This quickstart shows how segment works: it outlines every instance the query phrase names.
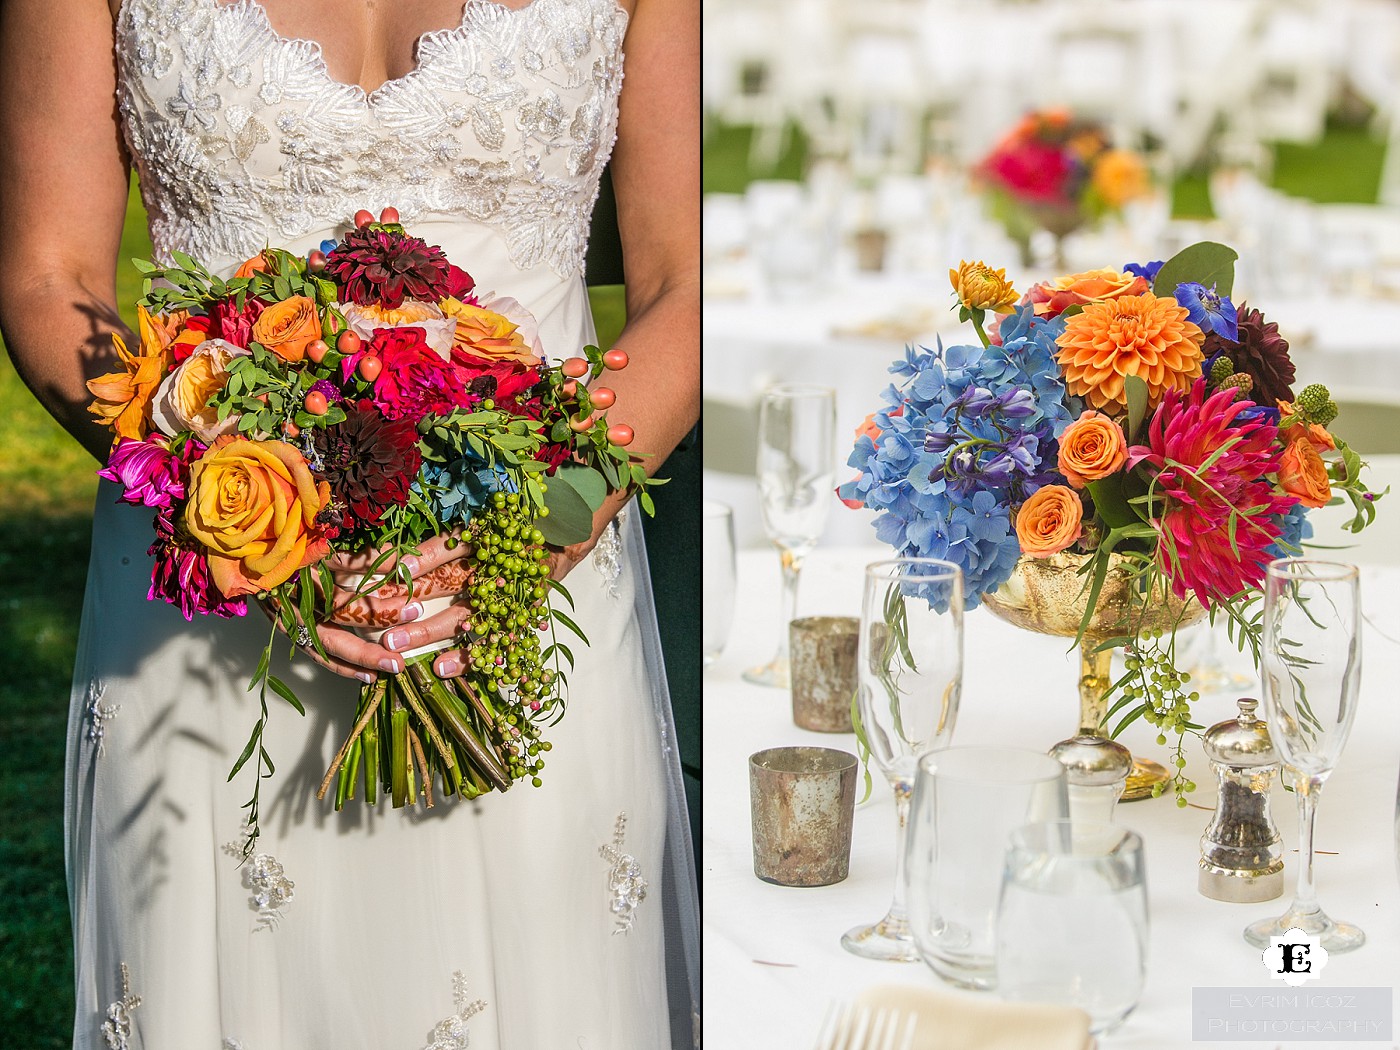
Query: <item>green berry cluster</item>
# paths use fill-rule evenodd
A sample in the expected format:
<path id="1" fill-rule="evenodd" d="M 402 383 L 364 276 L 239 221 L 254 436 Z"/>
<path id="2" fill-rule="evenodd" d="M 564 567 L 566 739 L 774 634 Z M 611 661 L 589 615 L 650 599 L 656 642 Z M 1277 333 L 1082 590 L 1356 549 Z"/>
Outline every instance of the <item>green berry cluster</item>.
<path id="1" fill-rule="evenodd" d="M 1295 410 L 1307 423 L 1326 426 L 1335 420 L 1338 414 L 1338 409 L 1327 387 L 1321 384 L 1311 384 L 1302 390 L 1297 396 L 1294 403 Z"/>
<path id="2" fill-rule="evenodd" d="M 1145 720 L 1158 728 L 1157 745 L 1167 745 L 1170 735 L 1175 737 L 1175 753 L 1172 762 L 1175 767 L 1173 785 L 1178 806 L 1186 807 L 1185 794 L 1195 790 L 1197 785 L 1184 774 L 1185 763 L 1184 746 L 1185 734 L 1198 728 L 1191 720 L 1191 704 L 1199 700 L 1199 692 L 1189 691 L 1190 675 L 1176 668 L 1171 637 L 1167 635 L 1168 644 L 1163 646 L 1164 631 L 1144 632 L 1137 641 L 1127 647 L 1125 665 L 1130 678 L 1123 688 L 1123 694 L 1143 704 Z M 1165 785 L 1158 784 L 1153 787 L 1153 797 L 1159 797 Z"/>
<path id="3" fill-rule="evenodd" d="M 550 571 L 543 533 L 535 527 L 532 509 L 518 493 L 495 493 L 489 506 L 474 515 L 471 531 L 476 569 L 467 592 L 470 634 L 464 648 L 471 677 L 492 697 L 509 697 L 496 712 L 497 728 L 506 739 L 505 762 L 514 779 L 530 775 L 535 786 L 540 786 L 539 773 L 544 764 L 539 752 L 549 750 L 548 742 L 540 742 L 536 716 L 553 709 L 558 702 L 559 674 L 544 665 L 539 633 L 549 625 L 548 596 Z"/>
<path id="4" fill-rule="evenodd" d="M 1212 366 L 1209 378 L 1212 387 L 1217 387 L 1224 383 L 1227 379 L 1235 373 L 1233 361 L 1226 354 L 1221 354 L 1216 360 Z"/>

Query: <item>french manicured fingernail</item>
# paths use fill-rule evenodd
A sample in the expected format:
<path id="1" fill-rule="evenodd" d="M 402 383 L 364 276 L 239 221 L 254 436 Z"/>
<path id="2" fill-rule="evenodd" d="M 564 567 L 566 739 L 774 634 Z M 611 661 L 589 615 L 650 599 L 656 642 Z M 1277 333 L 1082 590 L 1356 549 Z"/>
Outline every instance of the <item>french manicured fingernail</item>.
<path id="1" fill-rule="evenodd" d="M 363 672 L 357 672 L 354 677 L 366 684 L 371 684 L 375 681 L 375 677 L 372 673 L 361 671 Z"/>
<path id="2" fill-rule="evenodd" d="M 384 670 L 394 673 L 398 673 L 401 669 L 401 664 L 397 659 L 390 657 L 380 658 L 379 666 Z"/>
<path id="3" fill-rule="evenodd" d="M 455 657 L 444 657 L 437 663 L 437 673 L 441 676 L 451 676 L 459 674 L 462 669 L 462 665 L 459 659 Z"/>
<path id="4" fill-rule="evenodd" d="M 419 563 L 416 558 L 409 556 L 400 560 L 400 564 L 413 576 L 417 575 L 419 571 Z"/>
<path id="5" fill-rule="evenodd" d="M 422 615 L 423 609 L 422 605 L 418 602 L 414 601 L 407 604 L 402 608 L 400 615 L 400 622 L 405 623 L 418 619 Z"/>
<path id="6" fill-rule="evenodd" d="M 402 648 L 407 644 L 409 639 L 408 632 L 401 630 L 392 630 L 383 636 L 383 642 L 386 647 L 392 650 L 398 650 Z"/>

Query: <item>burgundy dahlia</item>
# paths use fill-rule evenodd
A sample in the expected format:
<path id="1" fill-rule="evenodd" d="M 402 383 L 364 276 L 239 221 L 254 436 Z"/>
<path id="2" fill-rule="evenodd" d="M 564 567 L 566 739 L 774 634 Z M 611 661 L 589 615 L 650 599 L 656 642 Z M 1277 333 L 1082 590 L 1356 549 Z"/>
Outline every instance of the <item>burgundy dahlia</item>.
<path id="1" fill-rule="evenodd" d="M 386 509 L 407 503 L 411 484 L 421 467 L 417 430 L 411 419 L 387 420 L 370 400 L 344 403 L 347 417 L 342 423 L 313 431 L 313 441 L 322 462 L 321 474 L 330 485 L 333 505 L 341 510 L 338 524 L 347 530 L 379 524 Z"/>
<path id="2" fill-rule="evenodd" d="M 351 230 L 327 257 L 325 273 L 338 284 L 344 297 L 359 305 L 382 305 L 389 308 L 398 308 L 406 298 L 435 302 L 449 294 L 449 263 L 440 248 L 429 245 L 422 239 L 370 225 Z"/>
<path id="3" fill-rule="evenodd" d="M 151 587 L 148 592 L 148 600 L 162 600 L 179 608 L 185 620 L 193 620 L 194 614 L 207 615 L 211 614 L 227 618 L 245 615 L 247 603 L 243 597 L 226 598 L 214 582 L 206 554 L 175 526 L 175 507 L 165 507 L 155 519 L 156 538 L 147 553 L 154 558 Z"/>
<path id="4" fill-rule="evenodd" d="M 1277 323 L 1266 321 L 1260 311 L 1241 303 L 1237 311 L 1239 343 L 1232 342 L 1213 332 L 1207 334 L 1202 349 L 1207 360 L 1220 352 L 1231 358 L 1234 373 L 1245 373 L 1254 380 L 1249 398 L 1258 404 L 1271 407 L 1279 400 L 1294 401 L 1291 385 L 1295 378 L 1295 367 L 1289 355 L 1288 343 L 1279 333 Z"/>

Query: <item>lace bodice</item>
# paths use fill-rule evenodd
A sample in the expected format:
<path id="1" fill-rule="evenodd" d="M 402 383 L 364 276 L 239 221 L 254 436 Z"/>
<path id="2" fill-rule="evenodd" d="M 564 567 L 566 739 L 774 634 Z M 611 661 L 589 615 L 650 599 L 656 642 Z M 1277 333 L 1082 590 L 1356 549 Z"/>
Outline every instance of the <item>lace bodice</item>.
<path id="1" fill-rule="evenodd" d="M 158 258 L 178 249 L 215 266 L 244 260 L 268 244 L 284 244 L 342 230 L 357 210 L 396 206 L 407 224 L 433 220 L 478 222 L 498 232 L 512 263 L 523 271 L 545 266 L 562 278 L 582 275 L 590 212 L 615 138 L 626 14 L 614 0 L 537 0 L 514 10 L 486 0 L 466 0 L 460 25 L 420 37 L 414 70 L 370 93 L 331 77 L 318 44 L 279 36 L 256 0 L 124 0 L 117 20 L 118 102 L 127 141 L 136 165 Z"/>

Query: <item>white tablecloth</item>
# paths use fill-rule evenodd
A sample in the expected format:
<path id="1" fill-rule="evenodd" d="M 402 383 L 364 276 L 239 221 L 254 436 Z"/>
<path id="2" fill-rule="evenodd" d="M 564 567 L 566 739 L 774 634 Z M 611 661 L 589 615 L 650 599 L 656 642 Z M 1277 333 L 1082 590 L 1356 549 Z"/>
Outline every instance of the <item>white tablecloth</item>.
<path id="1" fill-rule="evenodd" d="M 878 919 L 889 904 L 893 877 L 894 808 L 889 792 L 877 771 L 874 797 L 856 811 L 850 877 L 833 887 L 787 888 L 762 883 L 752 873 L 747 758 L 765 747 L 800 744 L 855 750 L 851 734 L 816 734 L 793 726 L 788 692 L 747 685 L 738 672 L 771 656 L 776 641 L 779 573 L 775 553 L 741 552 L 734 628 L 722 659 L 706 673 L 704 742 L 707 774 L 703 816 L 705 1025 L 708 1045 L 727 1050 L 809 1050 L 828 1003 L 880 982 L 947 987 L 924 965 L 881 963 L 856 958 L 840 948 L 839 936 L 853 925 Z M 1400 984 L 1400 896 L 1393 829 L 1400 741 L 1400 641 L 1400 569 L 1366 569 L 1362 585 L 1367 621 L 1361 701 L 1349 745 L 1322 795 L 1316 834 L 1316 881 L 1320 903 L 1332 916 L 1358 923 L 1369 936 L 1363 949 L 1333 958 L 1310 989 Z M 1105 1049 L 1208 1046 L 1191 1042 L 1191 987 L 1244 986 L 1280 991 L 1240 932 L 1248 922 L 1282 913 L 1291 896 L 1298 866 L 1296 809 L 1291 796 L 1276 787 L 1272 806 L 1287 847 L 1285 897 L 1260 905 L 1229 905 L 1197 893 L 1198 842 L 1212 814 L 1201 808 L 1178 809 L 1169 798 L 1120 805 L 1117 820 L 1142 834 L 1148 857 L 1151 933 L 1147 985 L 1139 1006 L 1122 1028 L 1100 1042 Z M 1044 749 L 1075 730 L 1075 664 L 1063 640 L 1020 632 L 980 610 L 966 618 L 966 671 L 955 745 L 999 744 Z M 820 550 L 808 561 L 798 614 L 859 615 L 862 567 L 889 554 L 874 547 Z M 1198 745 L 1189 749 L 1188 773 L 1200 786 L 1192 802 L 1213 807 L 1214 779 Z M 1136 724 L 1123 741 L 1145 757 L 1165 758 L 1151 727 Z M 1208 725 L 1235 714 L 1232 696 L 1204 696 L 1196 719 Z"/>

